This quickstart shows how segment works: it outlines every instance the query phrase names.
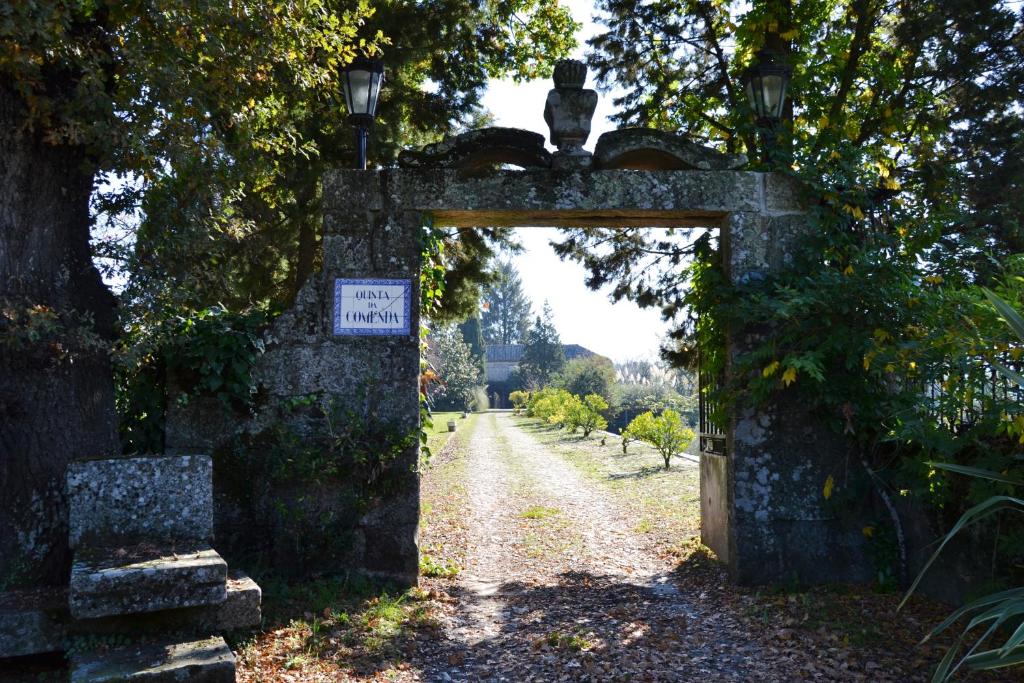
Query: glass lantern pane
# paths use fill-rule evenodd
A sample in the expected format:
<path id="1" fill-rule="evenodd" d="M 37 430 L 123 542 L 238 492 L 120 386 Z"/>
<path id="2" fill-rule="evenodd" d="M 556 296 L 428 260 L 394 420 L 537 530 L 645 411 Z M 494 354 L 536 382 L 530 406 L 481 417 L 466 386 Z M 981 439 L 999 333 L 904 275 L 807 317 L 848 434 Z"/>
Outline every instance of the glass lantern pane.
<path id="1" fill-rule="evenodd" d="M 777 75 L 766 75 L 761 78 L 765 110 L 764 115 L 779 118 L 781 113 L 780 106 L 782 100 L 783 78 Z"/>
<path id="2" fill-rule="evenodd" d="M 371 73 L 367 71 L 351 71 L 348 75 L 349 91 L 347 99 L 349 99 L 350 113 L 356 115 L 368 113 L 368 106 L 371 82 Z"/>
<path id="3" fill-rule="evenodd" d="M 372 73 L 372 79 L 371 86 L 368 98 L 368 104 L 371 114 L 376 114 L 377 104 L 382 83 L 383 83 L 383 73 Z"/>

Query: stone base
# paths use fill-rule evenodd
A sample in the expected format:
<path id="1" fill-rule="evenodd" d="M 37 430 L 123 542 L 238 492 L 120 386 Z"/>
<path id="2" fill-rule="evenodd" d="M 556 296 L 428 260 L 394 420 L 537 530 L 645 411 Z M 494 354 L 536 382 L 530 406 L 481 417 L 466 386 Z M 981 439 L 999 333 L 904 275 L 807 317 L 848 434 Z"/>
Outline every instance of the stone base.
<path id="1" fill-rule="evenodd" d="M 593 156 L 588 152 L 576 154 L 557 152 L 552 155 L 552 169 L 558 171 L 588 170 L 592 168 L 593 164 Z"/>
<path id="2" fill-rule="evenodd" d="M 16 591 L 0 594 L 0 659 L 62 651 L 66 626 L 67 596 L 66 589 L 54 587 L 27 591 Z"/>
<path id="3" fill-rule="evenodd" d="M 69 595 L 70 613 L 77 619 L 144 613 L 222 603 L 226 598 L 227 565 L 218 553 L 207 546 L 178 547 L 174 548 L 142 545 L 129 548 L 88 548 L 77 551 L 72 567 Z"/>
<path id="4" fill-rule="evenodd" d="M 232 572 L 227 582 L 226 600 L 219 604 L 155 612 L 130 616 L 114 616 L 74 621 L 70 618 L 66 589 L 51 589 L 0 594 L 0 659 L 62 651 L 67 647 L 66 637 L 93 635 L 154 635 L 171 632 L 197 635 L 255 628 L 261 624 L 261 588 L 243 572 Z"/>
<path id="5" fill-rule="evenodd" d="M 221 637 L 211 637 L 189 642 L 173 642 L 131 645 L 103 653 L 74 654 L 71 658 L 71 670 L 70 681 L 74 683 L 105 683 L 137 681 L 149 683 L 179 683 L 184 680 L 193 683 L 233 683 L 235 679 L 235 657 Z"/>

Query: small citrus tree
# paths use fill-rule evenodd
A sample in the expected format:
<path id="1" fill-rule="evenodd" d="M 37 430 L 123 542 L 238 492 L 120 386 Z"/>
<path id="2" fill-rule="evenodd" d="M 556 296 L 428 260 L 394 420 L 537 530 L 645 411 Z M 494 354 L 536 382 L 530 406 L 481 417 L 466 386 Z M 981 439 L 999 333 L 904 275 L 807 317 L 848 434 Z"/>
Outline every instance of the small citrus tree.
<path id="1" fill-rule="evenodd" d="M 663 458 L 666 470 L 670 468 L 671 458 L 683 452 L 695 438 L 694 431 L 684 426 L 679 413 L 670 409 L 666 409 L 657 418 L 650 412 L 643 413 L 633 420 L 626 430 L 633 438 L 649 443 L 657 449 Z M 624 435 L 623 446 L 624 452 L 627 442 Z"/>
<path id="2" fill-rule="evenodd" d="M 607 410 L 608 404 L 600 394 L 589 394 L 581 401 L 575 397 L 577 403 L 574 408 L 570 423 L 573 428 L 580 427 L 583 431 L 583 436 L 588 437 L 592 431 L 607 428 L 607 421 L 602 415 L 603 411 Z"/>
<path id="3" fill-rule="evenodd" d="M 625 429 L 621 430 L 623 455 L 627 453 L 627 448 L 628 444 L 634 441 L 642 441 L 646 440 L 645 435 L 652 433 L 654 416 L 651 411 L 645 411 L 634 418 Z"/>
<path id="4" fill-rule="evenodd" d="M 547 422 L 562 423 L 560 416 L 564 415 L 564 406 L 571 397 L 569 393 L 563 389 L 557 389 L 548 387 L 534 393 L 530 397 L 527 409 L 527 415 Z"/>
<path id="5" fill-rule="evenodd" d="M 512 403 L 514 408 L 515 414 L 519 414 L 528 404 L 530 399 L 530 394 L 525 391 L 518 390 L 510 393 L 509 395 L 509 399 Z"/>

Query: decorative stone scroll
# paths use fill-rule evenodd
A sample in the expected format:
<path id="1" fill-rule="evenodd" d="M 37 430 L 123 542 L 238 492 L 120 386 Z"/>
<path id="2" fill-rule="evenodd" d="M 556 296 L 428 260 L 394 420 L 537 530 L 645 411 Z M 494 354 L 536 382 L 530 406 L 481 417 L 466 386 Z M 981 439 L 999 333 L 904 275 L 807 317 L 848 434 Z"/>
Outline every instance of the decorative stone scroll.
<path id="1" fill-rule="evenodd" d="M 747 156 L 740 154 L 725 154 L 698 144 L 681 134 L 646 128 L 626 128 L 605 133 L 598 139 L 594 154 L 594 165 L 596 169 L 676 170 L 738 170 L 747 164 Z"/>
<path id="2" fill-rule="evenodd" d="M 418 151 L 406 150 L 399 154 L 399 166 L 403 168 L 436 168 L 443 167 L 467 170 L 485 170 L 506 165 L 518 166 L 527 169 L 545 169 L 551 166 L 552 154 L 545 149 L 543 135 L 526 130 L 503 127 L 490 127 L 466 132 L 425 147 Z"/>

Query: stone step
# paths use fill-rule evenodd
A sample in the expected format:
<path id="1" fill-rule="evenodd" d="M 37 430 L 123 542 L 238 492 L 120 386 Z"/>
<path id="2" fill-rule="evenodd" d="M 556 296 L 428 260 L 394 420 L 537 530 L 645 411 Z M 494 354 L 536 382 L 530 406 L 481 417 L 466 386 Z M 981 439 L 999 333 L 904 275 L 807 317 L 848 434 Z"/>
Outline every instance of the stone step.
<path id="1" fill-rule="evenodd" d="M 66 588 L 0 593 L 0 659 L 63 651 L 68 645 L 67 637 L 94 635 L 154 635 L 168 632 L 194 634 L 221 633 L 258 627 L 261 622 L 261 590 L 253 580 L 242 572 L 232 570 L 227 581 L 225 602 L 216 604 L 126 616 L 114 616 L 72 621 L 68 607 L 68 593 Z"/>
<path id="2" fill-rule="evenodd" d="M 192 683 L 235 683 L 235 657 L 221 637 L 217 636 L 192 641 L 148 643 L 133 644 L 104 652 L 75 653 L 70 656 L 71 673 L 70 683 L 125 683 L 135 681 L 149 683 L 179 683 L 186 680 Z"/>
<path id="3" fill-rule="evenodd" d="M 166 610 L 142 614 L 106 617 L 76 621 L 69 626 L 69 632 L 75 635 L 95 634 L 100 635 L 124 634 L 193 633 L 222 633 L 258 627 L 261 622 L 261 588 L 244 573 L 232 571 L 227 581 L 226 599 L 218 604 Z"/>
<path id="4" fill-rule="evenodd" d="M 219 554 L 207 545 L 176 546 L 160 546 L 142 544 L 129 547 L 86 547 L 76 551 L 72 567 L 69 591 L 69 608 L 73 618 L 82 619 L 143 613 L 221 603 L 226 599 L 227 566 Z"/>

